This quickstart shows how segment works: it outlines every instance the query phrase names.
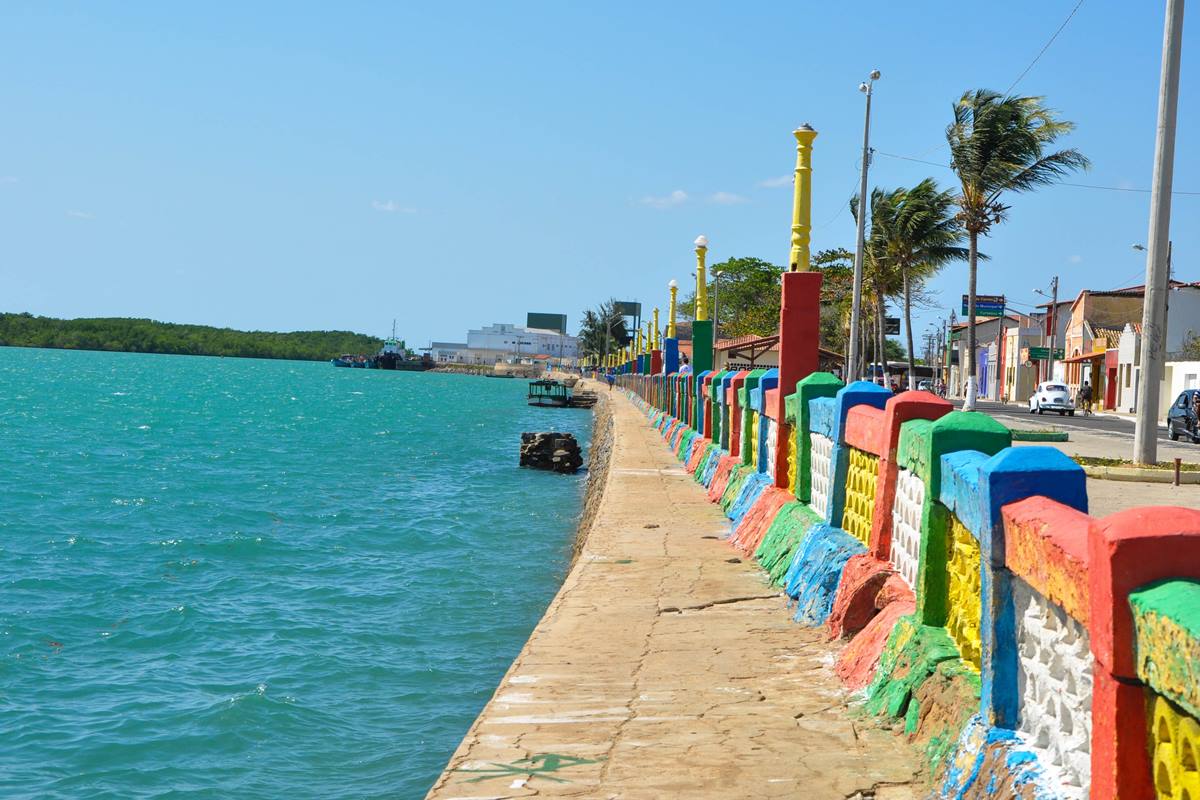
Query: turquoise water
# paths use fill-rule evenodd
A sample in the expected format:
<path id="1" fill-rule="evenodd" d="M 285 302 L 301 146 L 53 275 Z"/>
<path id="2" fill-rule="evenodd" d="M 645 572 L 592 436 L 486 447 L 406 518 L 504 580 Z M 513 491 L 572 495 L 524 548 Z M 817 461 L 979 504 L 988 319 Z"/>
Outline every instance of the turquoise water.
<path id="1" fill-rule="evenodd" d="M 591 415 L 586 411 L 531 409 L 524 404 L 525 381 L 336 369 L 327 364 L 0 348 L 0 736 L 0 798 L 422 798 L 555 593 L 567 566 L 585 479 L 517 469 L 519 432 L 556 428 L 590 439 Z"/>

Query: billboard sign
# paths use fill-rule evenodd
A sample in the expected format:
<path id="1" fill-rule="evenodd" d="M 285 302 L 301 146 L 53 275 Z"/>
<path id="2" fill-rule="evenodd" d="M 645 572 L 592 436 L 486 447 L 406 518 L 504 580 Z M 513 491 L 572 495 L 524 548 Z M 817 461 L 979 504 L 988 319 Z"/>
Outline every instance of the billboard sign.
<path id="1" fill-rule="evenodd" d="M 900 319 L 897 317 L 885 317 L 884 319 L 885 335 L 892 336 L 900 335 Z"/>
<path id="2" fill-rule="evenodd" d="M 1000 317 L 1004 315 L 1005 307 L 1005 297 L 1001 295 L 976 295 L 976 304 L 975 311 L 977 317 Z M 962 314 L 969 317 L 969 298 L 965 293 L 962 297 Z"/>
<path id="3" fill-rule="evenodd" d="M 554 331 L 562 334 L 566 334 L 567 318 L 565 314 L 559 314 L 528 312 L 526 328 L 534 328 Z"/>
<path id="4" fill-rule="evenodd" d="M 618 314 L 628 317 L 632 317 L 640 319 L 641 315 L 641 304 L 637 302 L 627 301 L 615 301 L 614 308 Z"/>

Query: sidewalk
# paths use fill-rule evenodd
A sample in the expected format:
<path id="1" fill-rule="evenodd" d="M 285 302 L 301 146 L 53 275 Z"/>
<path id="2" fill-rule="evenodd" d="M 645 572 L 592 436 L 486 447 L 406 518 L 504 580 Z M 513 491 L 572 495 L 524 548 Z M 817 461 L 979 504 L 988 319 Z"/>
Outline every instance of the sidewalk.
<path id="1" fill-rule="evenodd" d="M 654 800 L 685 798 L 791 798 L 843 800 L 860 794 L 886 800 L 925 796 L 913 773 L 921 760 L 902 738 L 848 712 L 845 695 L 830 668 L 836 647 L 824 641 L 824 633 L 792 622 L 783 597 L 719 538 L 728 532 L 728 522 L 676 460 L 643 415 L 624 397 L 613 393 L 614 445 L 606 490 L 581 556 L 531 637 L 428 795 L 429 799 L 555 797 Z"/>

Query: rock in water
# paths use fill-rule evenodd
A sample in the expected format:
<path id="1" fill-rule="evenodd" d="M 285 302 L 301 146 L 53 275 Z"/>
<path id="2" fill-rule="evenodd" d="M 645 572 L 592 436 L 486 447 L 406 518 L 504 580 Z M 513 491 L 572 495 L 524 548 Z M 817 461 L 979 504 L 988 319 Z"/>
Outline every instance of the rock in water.
<path id="1" fill-rule="evenodd" d="M 566 473 L 575 473 L 584 461 L 579 445 L 572 434 L 553 432 L 525 432 L 521 434 L 520 466 Z"/>

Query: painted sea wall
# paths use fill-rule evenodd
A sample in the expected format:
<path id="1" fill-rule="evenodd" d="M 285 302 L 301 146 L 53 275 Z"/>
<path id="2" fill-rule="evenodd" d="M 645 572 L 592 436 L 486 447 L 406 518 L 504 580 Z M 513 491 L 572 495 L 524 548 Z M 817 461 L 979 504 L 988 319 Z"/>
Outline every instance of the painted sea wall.
<path id="1" fill-rule="evenodd" d="M 791 598 L 797 624 L 822 628 L 845 644 L 833 669 L 848 687 L 862 691 L 866 712 L 890 719 L 921 748 L 940 798 L 1147 798 L 1200 800 L 1200 511 L 1169 507 L 1135 508 L 1101 518 L 1090 516 L 1083 469 L 1053 447 L 1012 447 L 1010 431 L 982 412 L 962 413 L 931 393 L 893 393 L 866 381 L 845 385 L 828 373 L 810 373 L 781 399 L 777 369 L 676 375 L 621 375 L 618 380 L 687 469 L 730 518 L 729 546 L 760 563 L 767 579 Z"/>

